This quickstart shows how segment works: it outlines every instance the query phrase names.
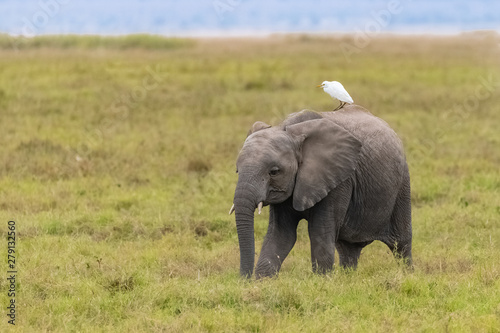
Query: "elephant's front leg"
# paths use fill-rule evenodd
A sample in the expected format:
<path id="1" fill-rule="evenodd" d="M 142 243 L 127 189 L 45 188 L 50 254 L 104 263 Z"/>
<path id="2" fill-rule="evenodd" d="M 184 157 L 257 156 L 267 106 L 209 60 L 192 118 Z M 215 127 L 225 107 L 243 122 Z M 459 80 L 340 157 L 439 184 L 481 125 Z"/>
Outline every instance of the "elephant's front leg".
<path id="1" fill-rule="evenodd" d="M 326 197 L 312 208 L 308 211 L 308 228 L 311 246 L 311 256 L 313 272 L 320 273 L 326 273 L 333 269 L 334 262 L 335 248 L 338 230 L 338 223 L 344 219 L 350 199 L 350 193 L 352 193 L 352 186 L 350 181 L 346 181 L 341 184 Z"/>
<path id="2" fill-rule="evenodd" d="M 294 210 L 286 204 L 271 205 L 268 231 L 264 240 L 262 248 L 255 272 L 257 279 L 276 275 L 279 271 L 282 263 L 293 247 L 295 243 L 297 235 L 297 228 L 300 218 Z"/>
<path id="3" fill-rule="evenodd" d="M 313 273 L 327 273 L 333 269 L 334 262 L 335 246 L 336 232 L 332 221 L 327 222 L 322 219 L 310 219 L 308 226 L 311 248 L 311 256 Z"/>

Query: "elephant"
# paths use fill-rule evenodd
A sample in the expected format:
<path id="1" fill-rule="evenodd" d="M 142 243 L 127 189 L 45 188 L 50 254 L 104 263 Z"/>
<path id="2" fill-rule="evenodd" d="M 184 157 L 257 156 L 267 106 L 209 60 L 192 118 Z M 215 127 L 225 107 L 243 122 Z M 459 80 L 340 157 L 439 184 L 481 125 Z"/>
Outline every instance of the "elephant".
<path id="1" fill-rule="evenodd" d="M 257 207 L 260 213 L 262 206 L 269 206 L 269 225 L 255 270 L 256 279 L 277 275 L 282 264 L 296 242 L 298 222 L 303 219 L 307 220 L 313 273 L 326 273 L 333 270 L 335 249 L 339 255 L 340 267 L 356 269 L 362 248 L 376 240 L 384 242 L 393 253 L 412 268 L 412 238 L 410 176 L 401 140 L 387 123 L 359 105 L 351 104 L 337 111 L 319 112 L 305 110 L 289 115 L 281 124 L 274 126 L 258 121 L 251 128 L 237 158 L 236 164 L 238 176 L 231 213 L 235 212 L 240 255 L 240 275 L 249 278 L 253 275 L 255 258 L 254 215 Z"/>

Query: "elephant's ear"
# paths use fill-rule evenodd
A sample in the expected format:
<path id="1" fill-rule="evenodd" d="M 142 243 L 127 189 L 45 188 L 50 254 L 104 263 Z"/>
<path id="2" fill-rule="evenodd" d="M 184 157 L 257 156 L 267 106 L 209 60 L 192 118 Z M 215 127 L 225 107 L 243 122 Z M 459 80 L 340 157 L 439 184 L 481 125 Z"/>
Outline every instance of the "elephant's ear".
<path id="1" fill-rule="evenodd" d="M 247 136 L 247 137 L 256 132 L 260 130 L 261 130 L 272 127 L 269 125 L 261 121 L 256 121 L 258 122 L 255 122 L 250 130 L 248 131 Z"/>
<path id="2" fill-rule="evenodd" d="M 291 126 L 292 125 L 310 120 L 317 119 L 321 119 L 324 117 L 318 113 L 314 111 L 308 110 L 307 109 L 296 113 L 294 113 L 290 115 L 282 122 L 281 127 L 284 131 L 285 130 L 287 126 Z"/>
<path id="3" fill-rule="evenodd" d="M 286 127 L 286 131 L 302 143 L 302 156 L 296 178 L 296 182 L 293 195 L 293 208 L 300 211 L 310 208 L 323 199 L 331 190 L 350 177 L 357 166 L 361 148 L 361 144 L 353 135 L 343 128 L 327 119 L 314 119 Z"/>

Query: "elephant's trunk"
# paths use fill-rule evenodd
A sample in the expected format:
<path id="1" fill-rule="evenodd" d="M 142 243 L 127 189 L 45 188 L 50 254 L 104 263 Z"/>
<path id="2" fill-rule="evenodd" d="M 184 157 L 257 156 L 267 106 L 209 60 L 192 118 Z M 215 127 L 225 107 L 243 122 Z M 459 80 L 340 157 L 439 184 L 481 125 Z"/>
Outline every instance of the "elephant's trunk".
<path id="1" fill-rule="evenodd" d="M 258 202 L 260 202 L 259 195 L 254 187 L 249 185 L 249 180 L 242 180 L 241 175 L 236 188 L 234 200 L 236 223 L 239 242 L 240 256 L 240 275 L 244 277 L 250 278 L 253 274 L 255 255 L 254 230 L 254 213 Z"/>

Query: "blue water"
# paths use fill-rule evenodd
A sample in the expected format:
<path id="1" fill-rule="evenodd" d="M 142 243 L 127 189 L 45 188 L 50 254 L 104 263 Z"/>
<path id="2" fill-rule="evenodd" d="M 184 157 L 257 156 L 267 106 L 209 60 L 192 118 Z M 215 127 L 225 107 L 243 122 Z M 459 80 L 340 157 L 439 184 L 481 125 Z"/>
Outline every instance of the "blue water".
<path id="1" fill-rule="evenodd" d="M 45 34 L 102 34 L 109 35 L 139 33 L 150 33 L 172 36 L 195 35 L 242 35 L 265 34 L 279 32 L 348 32 L 360 31 L 410 33 L 452 33 L 484 29 L 500 31 L 500 0 L 457 0 L 453 1 L 431 0 L 359 0 L 347 1 L 249 0 L 181 0 L 175 1 L 141 0 L 120 1 L 114 0 L 41 0 L 36 1 L 12 0 L 0 0 L 0 32 L 30 36 Z"/>

